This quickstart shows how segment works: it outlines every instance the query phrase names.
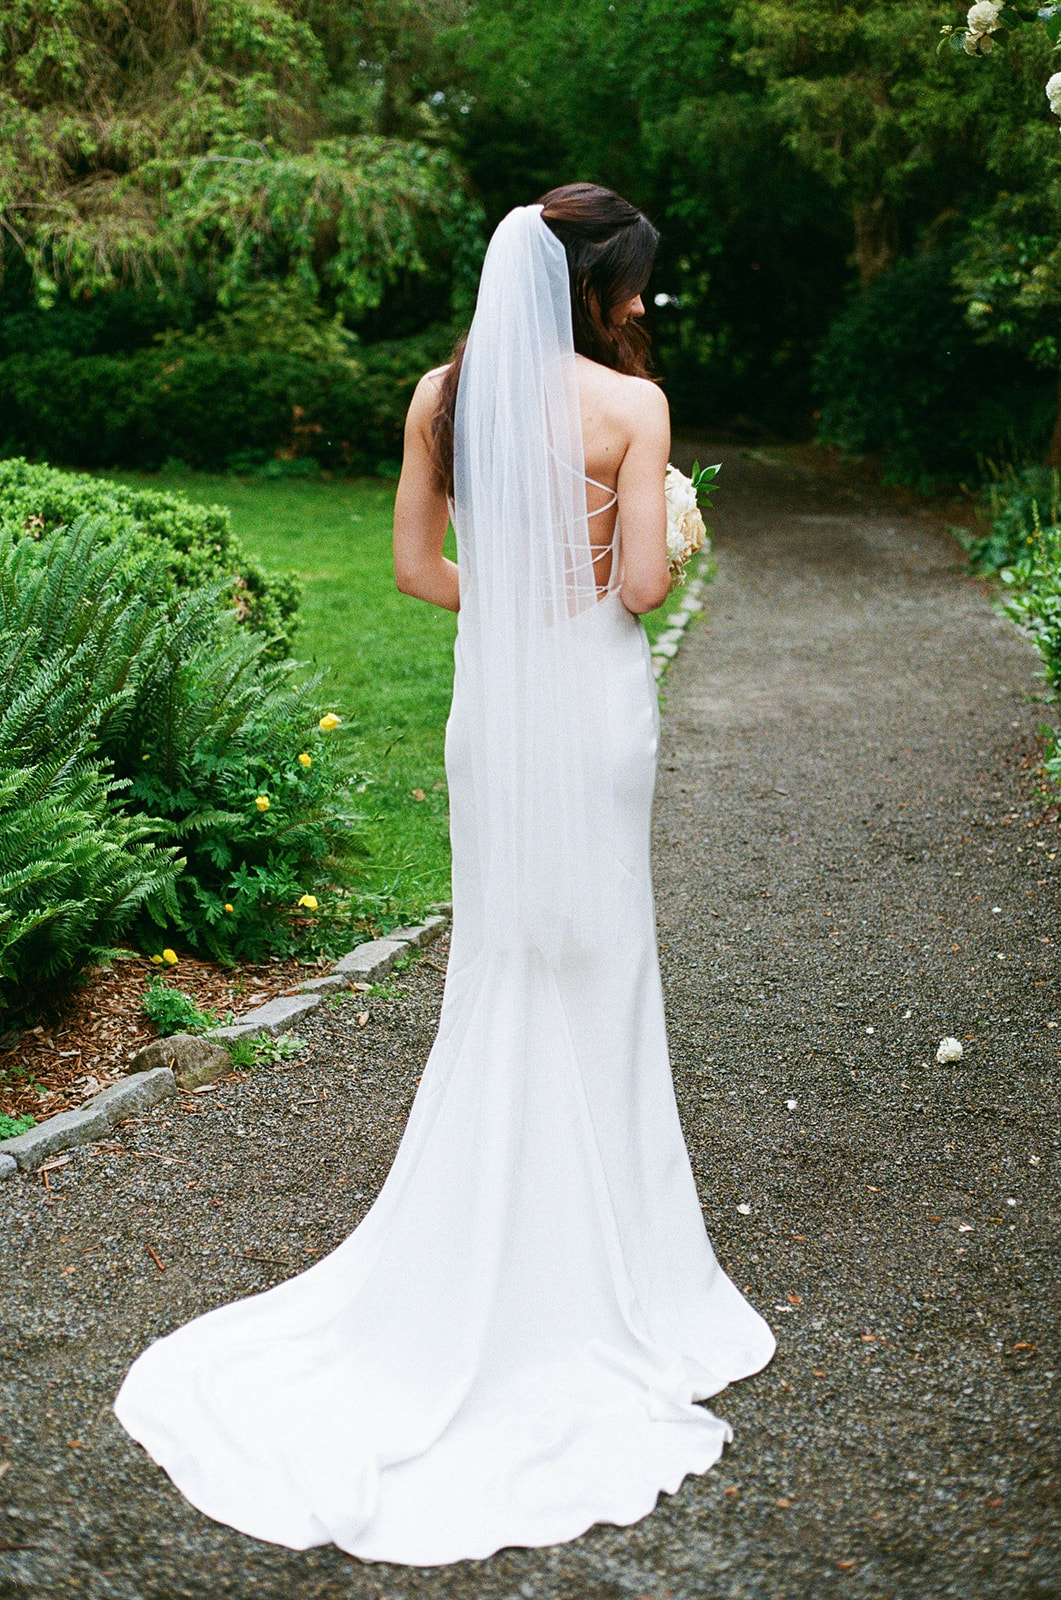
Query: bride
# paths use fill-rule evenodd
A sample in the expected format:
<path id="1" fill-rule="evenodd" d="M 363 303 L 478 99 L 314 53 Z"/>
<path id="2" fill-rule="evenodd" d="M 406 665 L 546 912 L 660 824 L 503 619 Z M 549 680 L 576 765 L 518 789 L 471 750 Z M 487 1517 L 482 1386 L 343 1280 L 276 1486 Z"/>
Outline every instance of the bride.
<path id="1" fill-rule="evenodd" d="M 732 1430 L 697 1401 L 760 1369 L 774 1354 L 773 1334 L 718 1266 L 706 1234 L 672 1091 L 656 949 L 648 846 L 659 715 L 641 614 L 667 594 L 664 476 L 670 440 L 666 400 L 644 376 L 646 342 L 637 322 L 658 236 L 640 212 L 607 190 L 575 183 L 508 214 L 492 236 L 470 335 L 450 366 L 421 379 L 410 410 L 395 520 L 396 574 L 402 590 L 459 612 L 453 700 L 446 736 L 453 858 L 453 937 L 439 1030 L 390 1175 L 364 1221 L 331 1255 L 281 1286 L 200 1317 L 149 1347 L 132 1366 L 115 1403 L 118 1417 L 197 1508 L 243 1532 L 297 1549 L 330 1541 L 361 1558 L 429 1566 L 572 1539 L 597 1521 L 628 1525 L 718 1458 Z M 457 531 L 458 564 L 441 554 L 449 518 Z"/>

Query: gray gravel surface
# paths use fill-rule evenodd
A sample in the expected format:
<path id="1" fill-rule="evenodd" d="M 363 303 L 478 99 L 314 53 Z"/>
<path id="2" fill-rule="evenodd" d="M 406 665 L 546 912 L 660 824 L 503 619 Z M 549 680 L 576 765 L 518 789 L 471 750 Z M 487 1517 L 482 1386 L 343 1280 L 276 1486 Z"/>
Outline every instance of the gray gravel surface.
<path id="1" fill-rule="evenodd" d="M 438 1015 L 440 946 L 369 1002 L 344 999 L 299 1026 L 309 1057 L 156 1108 L 48 1175 L 5 1184 L 0 1494 L 0 1596 L 401 1600 L 738 1600 L 742 1597 L 890 1596 L 898 1600 L 1061 1596 L 1059 1051 L 1057 825 L 1040 823 L 1020 767 L 1043 715 L 1032 653 L 962 570 L 960 552 L 917 507 L 850 481 L 825 482 L 729 448 L 717 527 L 720 576 L 668 677 L 657 821 L 657 893 L 676 1082 L 709 1228 L 723 1263 L 778 1330 L 775 1363 L 714 1402 L 737 1432 L 724 1460 L 632 1529 L 597 1528 L 572 1544 L 433 1571 L 362 1564 L 330 1548 L 298 1554 L 250 1541 L 196 1514 L 117 1426 L 109 1405 L 128 1363 L 147 1341 L 203 1310 L 275 1283 L 339 1242 L 364 1214 L 390 1163 Z M 959 1065 L 937 1066 L 934 1048 L 946 1033 L 965 1042 Z"/>

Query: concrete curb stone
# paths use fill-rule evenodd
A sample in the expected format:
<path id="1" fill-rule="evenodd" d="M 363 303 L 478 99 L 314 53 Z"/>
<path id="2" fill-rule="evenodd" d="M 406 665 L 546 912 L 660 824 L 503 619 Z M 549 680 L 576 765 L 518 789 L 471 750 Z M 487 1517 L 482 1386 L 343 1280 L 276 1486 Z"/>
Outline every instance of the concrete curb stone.
<path id="1" fill-rule="evenodd" d="M 288 1031 L 298 1017 L 318 1004 L 320 996 L 311 994 L 276 998 L 257 1008 L 231 1024 L 210 1030 L 203 1037 L 212 1040 L 236 1039 L 263 1032 L 275 1036 Z"/>
<path id="2" fill-rule="evenodd" d="M 107 1135 L 114 1124 L 125 1117 L 147 1109 L 178 1092 L 174 1075 L 168 1068 L 160 1067 L 132 1075 L 100 1092 L 79 1108 L 58 1114 L 26 1132 L 0 1144 L 0 1155 L 12 1158 L 20 1170 L 33 1171 L 47 1158 L 73 1146 L 92 1142 Z"/>
<path id="3" fill-rule="evenodd" d="M 0 1143 L 0 1181 L 15 1175 L 16 1170 L 35 1171 L 48 1157 L 75 1146 L 87 1144 L 106 1136 L 115 1122 L 148 1108 L 177 1093 L 179 1083 L 168 1064 L 133 1072 L 74 1110 L 59 1113 L 24 1133 Z M 370 985 L 391 970 L 401 953 L 428 945 L 447 927 L 453 909 L 450 902 L 429 907 L 434 914 L 423 923 L 394 930 L 388 937 L 360 944 L 337 962 L 332 973 L 303 984 L 297 994 L 274 999 L 226 1025 L 194 1038 L 211 1042 L 265 1033 L 275 1036 L 288 1031 L 298 1018 L 317 1007 L 326 995 L 351 987 L 352 980 Z M 158 1040 L 138 1054 L 152 1060 L 165 1053 L 167 1040 Z"/>

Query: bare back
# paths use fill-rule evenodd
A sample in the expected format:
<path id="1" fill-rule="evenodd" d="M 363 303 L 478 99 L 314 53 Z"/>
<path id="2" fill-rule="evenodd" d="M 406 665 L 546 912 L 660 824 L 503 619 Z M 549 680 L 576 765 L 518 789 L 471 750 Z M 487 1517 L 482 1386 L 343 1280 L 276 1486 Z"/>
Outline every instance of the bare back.
<path id="1" fill-rule="evenodd" d="M 629 610 L 639 614 L 661 604 L 668 591 L 664 479 L 670 444 L 669 411 L 661 390 L 648 380 L 619 373 L 579 355 L 576 361 L 587 479 L 587 500 L 592 542 L 597 548 L 594 566 L 599 589 L 605 590 L 611 577 L 616 518 L 621 522 L 621 598 Z M 451 609 L 459 609 L 459 578 L 456 567 L 442 557 L 442 545 L 448 519 L 448 506 L 435 469 L 431 432 L 444 367 L 426 374 L 417 387 L 407 420 L 403 466 L 395 510 L 395 565 L 401 589 Z"/>

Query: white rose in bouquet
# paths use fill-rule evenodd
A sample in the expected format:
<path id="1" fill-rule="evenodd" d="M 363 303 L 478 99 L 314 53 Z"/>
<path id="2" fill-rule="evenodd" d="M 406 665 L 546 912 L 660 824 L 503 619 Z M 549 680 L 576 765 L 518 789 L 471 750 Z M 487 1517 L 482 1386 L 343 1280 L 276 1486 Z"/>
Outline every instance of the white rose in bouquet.
<path id="1" fill-rule="evenodd" d="M 687 565 L 692 556 L 704 546 L 707 532 L 698 504 L 698 494 L 706 491 L 719 469 L 718 465 L 701 470 L 697 462 L 691 479 L 669 463 L 666 470 L 665 491 L 667 518 L 667 552 L 672 591 L 685 581 Z"/>

